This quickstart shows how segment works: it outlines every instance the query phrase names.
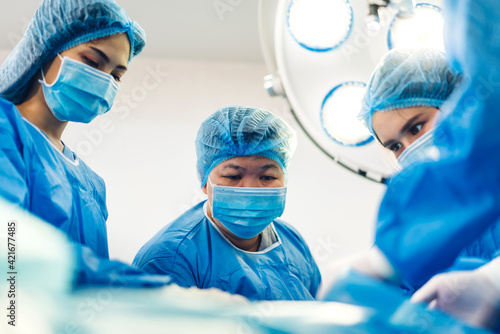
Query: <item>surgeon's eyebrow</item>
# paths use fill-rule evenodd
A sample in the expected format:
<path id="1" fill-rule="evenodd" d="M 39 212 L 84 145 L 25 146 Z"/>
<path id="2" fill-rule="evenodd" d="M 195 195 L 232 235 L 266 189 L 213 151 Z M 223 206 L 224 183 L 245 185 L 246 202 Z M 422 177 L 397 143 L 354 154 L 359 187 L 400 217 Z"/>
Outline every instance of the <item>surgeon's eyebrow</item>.
<path id="1" fill-rule="evenodd" d="M 258 169 L 260 169 L 265 171 L 271 169 L 275 169 L 279 170 L 280 168 L 277 166 L 273 164 L 269 164 L 264 166 L 263 166 Z"/>
<path id="2" fill-rule="evenodd" d="M 225 169 L 234 169 L 244 171 L 246 171 L 246 169 L 241 166 L 234 164 L 230 163 L 226 165 L 222 168 Z"/>
<path id="3" fill-rule="evenodd" d="M 412 127 L 416 120 L 420 119 L 419 118 L 422 114 L 420 113 L 416 115 L 409 119 L 401 129 L 400 132 L 400 134 L 404 134 L 406 132 Z M 396 140 L 392 139 L 390 139 L 384 143 L 383 142 L 383 146 L 387 148 L 387 147 L 396 142 Z"/>
<path id="4" fill-rule="evenodd" d="M 103 58 L 106 63 L 109 63 L 110 61 L 109 57 L 102 51 L 99 49 L 92 46 L 89 47 L 94 51 L 102 58 Z M 125 71 L 129 70 L 128 69 L 126 66 L 122 65 L 117 65 L 116 68 L 117 69 Z"/>
<path id="5" fill-rule="evenodd" d="M 229 163 L 222 168 L 225 169 L 233 169 L 241 171 L 246 171 L 246 168 L 243 167 L 235 164 Z M 273 164 L 270 164 L 259 167 L 259 169 L 264 171 L 272 169 L 277 169 L 277 170 L 281 169 L 277 166 Z"/>

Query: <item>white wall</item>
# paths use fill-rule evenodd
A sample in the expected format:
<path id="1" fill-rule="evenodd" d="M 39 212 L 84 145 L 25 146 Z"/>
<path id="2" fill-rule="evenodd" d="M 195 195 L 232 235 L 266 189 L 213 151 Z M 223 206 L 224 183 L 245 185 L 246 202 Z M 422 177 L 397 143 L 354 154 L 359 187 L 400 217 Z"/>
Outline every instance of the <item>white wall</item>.
<path id="1" fill-rule="evenodd" d="M 140 57 L 132 62 L 130 71 L 124 78 L 120 95 L 112 111 L 88 125 L 70 124 L 64 136 L 65 142 L 105 179 L 107 186 L 107 198 L 109 213 L 108 232 L 111 257 L 131 263 L 138 249 L 161 228 L 205 197 L 200 189 L 195 170 L 196 159 L 194 142 L 198 128 L 202 121 L 218 108 L 230 104 L 241 104 L 267 109 L 283 117 L 297 130 L 299 143 L 289 171 L 289 192 L 284 218 L 301 232 L 307 241 L 321 268 L 329 261 L 370 246 L 373 238 L 373 224 L 384 187 L 366 180 L 343 169 L 320 152 L 300 130 L 289 114 L 285 102 L 279 98 L 270 98 L 262 87 L 262 78 L 268 71 L 260 64 L 167 60 Z"/>

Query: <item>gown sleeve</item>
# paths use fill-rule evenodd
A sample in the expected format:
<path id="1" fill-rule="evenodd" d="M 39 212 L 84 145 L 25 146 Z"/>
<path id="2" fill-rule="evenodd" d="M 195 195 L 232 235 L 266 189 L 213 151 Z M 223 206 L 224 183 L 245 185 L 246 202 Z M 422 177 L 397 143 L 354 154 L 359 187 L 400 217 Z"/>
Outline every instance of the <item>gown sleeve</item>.
<path id="1" fill-rule="evenodd" d="M 14 116 L 15 109 L 9 108 L 7 104 L 0 102 L 0 195 L 9 201 L 18 205 L 25 210 L 29 207 L 27 173 L 27 167 L 25 163 L 23 155 L 24 147 L 22 140 L 22 133 L 19 133 L 15 125 L 18 121 Z"/>
<path id="2" fill-rule="evenodd" d="M 27 142 L 23 121 L 14 105 L 0 99 L 0 196 L 12 203 L 27 211 L 31 212 L 30 195 L 30 180 L 29 169 L 36 169 L 36 166 L 28 166 L 34 163 L 29 157 L 37 152 L 31 152 Z M 152 275 L 124 263 L 99 257 L 89 248 L 78 243 L 73 243 L 76 255 L 77 266 L 75 282 L 75 287 L 90 285 L 113 285 L 117 284 L 133 287 L 141 287 L 158 286 L 166 284 L 171 280 L 168 276 Z"/>
<path id="3" fill-rule="evenodd" d="M 74 284 L 75 288 L 90 286 L 109 286 L 135 288 L 158 287 L 168 284 L 171 280 L 170 276 L 147 273 L 143 270 L 118 261 L 114 261 L 100 258 L 93 253 L 88 247 L 74 243 L 73 247 L 75 250 L 77 262 L 75 279 Z"/>
<path id="4" fill-rule="evenodd" d="M 140 250 L 133 262 L 134 265 L 148 273 L 152 274 L 169 275 L 174 283 L 182 287 L 193 287 L 203 288 L 198 283 L 195 277 L 195 270 L 191 267 L 191 263 L 197 263 L 192 258 L 196 257 L 195 252 L 196 247 L 191 247 L 191 250 L 181 244 L 170 243 L 166 241 L 161 242 L 163 243 L 147 245 L 146 248 Z M 183 253 L 178 250 L 183 248 Z"/>

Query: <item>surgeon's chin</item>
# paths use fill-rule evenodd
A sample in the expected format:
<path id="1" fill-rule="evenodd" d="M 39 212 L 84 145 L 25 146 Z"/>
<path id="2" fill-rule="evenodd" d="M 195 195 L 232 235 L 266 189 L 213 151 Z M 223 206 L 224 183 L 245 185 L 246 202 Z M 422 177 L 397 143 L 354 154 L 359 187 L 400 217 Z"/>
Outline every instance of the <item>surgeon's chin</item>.
<path id="1" fill-rule="evenodd" d="M 250 252 L 257 252 L 260 246 L 261 238 L 262 233 L 250 238 L 243 238 L 238 236 L 233 233 L 228 229 L 221 223 L 216 218 L 212 221 L 214 221 L 224 235 L 233 245 L 242 250 Z"/>

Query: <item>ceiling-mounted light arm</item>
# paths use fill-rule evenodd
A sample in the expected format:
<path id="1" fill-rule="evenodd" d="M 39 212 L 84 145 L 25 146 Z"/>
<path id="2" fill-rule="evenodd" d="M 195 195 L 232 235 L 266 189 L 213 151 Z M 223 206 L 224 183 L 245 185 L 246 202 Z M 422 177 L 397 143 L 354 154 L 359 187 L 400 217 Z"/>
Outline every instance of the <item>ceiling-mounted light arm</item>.
<path id="1" fill-rule="evenodd" d="M 347 38 L 353 27 L 353 11 L 348 0 L 335 0 L 332 6 L 331 0 L 314 0 L 320 2 L 324 1 L 328 5 L 329 13 L 336 15 L 343 15 L 345 20 L 335 21 L 341 29 L 335 29 L 338 33 L 333 41 L 330 34 L 325 35 L 330 39 L 318 41 L 318 34 L 313 34 L 313 38 L 309 40 L 303 30 L 291 29 L 290 20 L 291 9 L 293 4 L 303 6 L 314 11 L 317 7 L 311 6 L 312 0 L 290 0 L 270 1 L 259 0 L 259 31 L 262 50 L 266 64 L 270 74 L 264 78 L 264 87 L 271 96 L 281 95 L 290 106 L 290 112 L 300 128 L 317 148 L 336 163 L 346 169 L 373 182 L 387 184 L 390 172 L 376 165 L 366 169 L 366 164 L 358 162 L 361 153 L 352 147 L 348 147 L 329 140 L 322 135 L 321 124 L 317 127 L 305 117 L 293 89 L 287 69 L 285 58 L 292 57 L 297 54 L 283 48 L 284 38 L 289 38 L 291 48 L 300 45 L 299 51 L 311 54 L 325 56 L 327 52 L 341 46 Z M 373 152 L 361 145 L 358 150 L 363 151 L 370 158 L 374 158 Z M 321 20 L 326 26 L 326 30 L 331 31 L 331 21 Z M 302 6 L 300 12 L 295 8 L 295 15 L 307 13 Z M 293 28 L 299 28 L 297 19 Z M 271 16 L 274 12 L 273 20 L 271 25 Z M 285 30 L 289 35 L 284 34 Z M 315 131 L 320 131 L 319 135 Z"/>
<path id="2" fill-rule="evenodd" d="M 266 67 L 272 72 L 264 77 L 264 87 L 270 96 L 286 96 L 282 85 L 280 76 L 277 72 L 277 66 L 274 54 L 274 44 L 270 37 L 270 36 L 274 36 L 273 30 L 268 23 L 270 18 L 274 19 L 276 7 L 276 4 L 271 1 L 259 0 L 258 5 L 258 25 L 261 48 Z"/>
<path id="3" fill-rule="evenodd" d="M 393 8 L 397 12 L 396 16 L 400 18 L 410 18 L 414 16 L 415 12 L 415 5 L 413 0 L 368 0 L 368 14 L 366 18 L 366 26 L 368 30 L 376 31 L 381 28 L 379 12 L 379 9 L 389 7 Z"/>
<path id="4" fill-rule="evenodd" d="M 268 37 L 273 35 L 272 30 L 268 23 L 270 16 L 274 18 L 274 13 L 270 7 L 270 1 L 259 0 L 258 5 L 258 28 L 262 53 L 266 67 L 272 71 L 272 72 L 276 72 L 277 66 L 274 56 L 274 52 L 273 41 Z M 276 7 L 275 3 L 273 6 Z"/>
<path id="5" fill-rule="evenodd" d="M 379 14 L 378 10 L 382 7 L 387 7 L 389 4 L 389 0 L 369 0 L 368 2 L 369 8 L 368 15 L 366 18 L 366 28 L 372 31 L 376 31 L 380 30 L 381 27 Z"/>

